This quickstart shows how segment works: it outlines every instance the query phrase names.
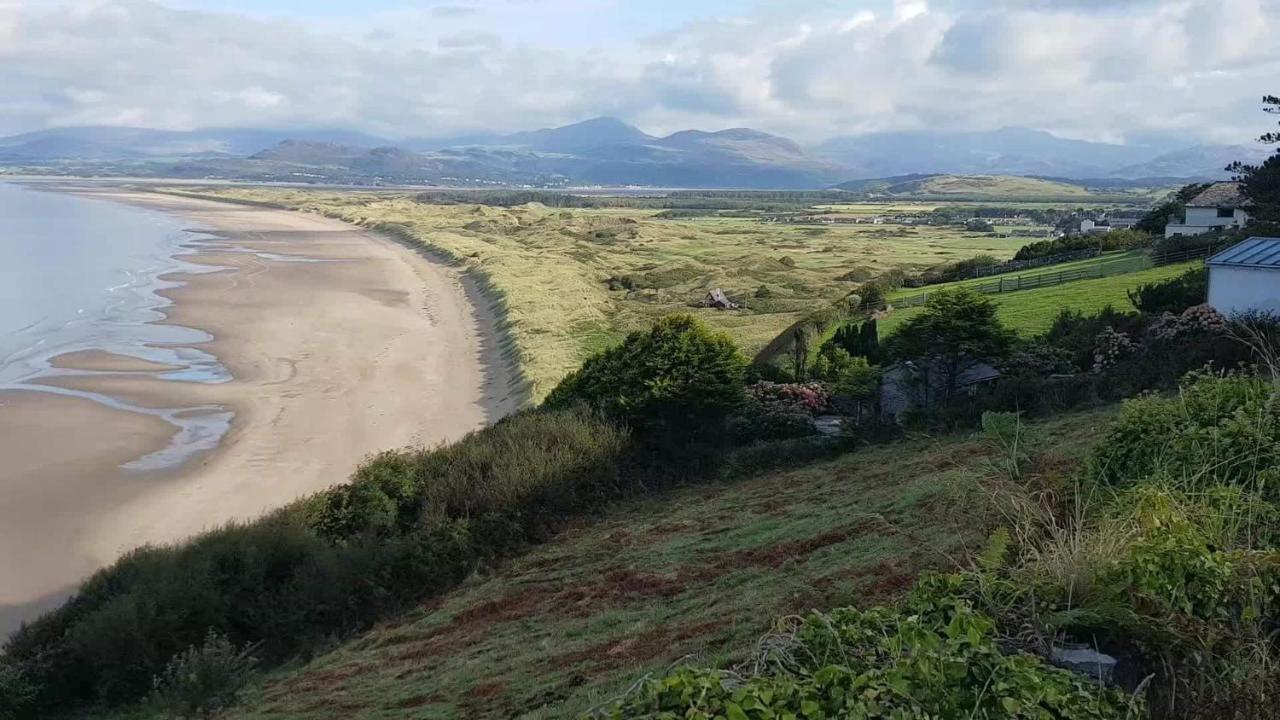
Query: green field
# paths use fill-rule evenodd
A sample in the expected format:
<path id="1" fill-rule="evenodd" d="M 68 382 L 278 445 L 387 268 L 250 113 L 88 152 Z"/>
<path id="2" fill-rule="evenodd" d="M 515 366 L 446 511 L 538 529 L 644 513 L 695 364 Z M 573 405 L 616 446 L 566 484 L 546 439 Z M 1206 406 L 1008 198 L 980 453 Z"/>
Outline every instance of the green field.
<path id="1" fill-rule="evenodd" d="M 253 689 L 235 717 L 322 720 L 345 718 L 568 718 L 616 698 L 641 677 L 680 661 L 720 663 L 744 660 L 776 616 L 846 605 L 866 606 L 903 592 L 924 568 L 951 569 L 984 540 L 985 516 L 967 500 L 974 479 L 992 471 L 993 449 L 974 438 L 955 436 L 873 448 L 829 461 L 731 483 L 687 489 L 621 505 L 493 572 L 474 577 L 459 590 L 302 665 L 275 671 Z M 1086 455 L 1096 427 L 1111 414 L 1103 411 L 1065 417 L 1047 424 L 1034 462 L 1044 476 L 1064 476 Z"/>
<path id="2" fill-rule="evenodd" d="M 1135 310 L 1126 293 L 1141 284 L 1167 279 L 1181 274 L 1198 265 L 1201 261 L 1192 261 L 1094 279 L 1084 280 L 1050 287 L 991 295 L 999 309 L 999 317 L 1008 326 L 1024 336 L 1034 336 L 1047 330 L 1056 316 L 1064 309 L 1088 313 L 1093 313 L 1108 305 L 1124 311 Z M 893 312 L 878 323 L 881 336 L 885 337 L 903 322 L 923 311 L 920 306 Z"/>

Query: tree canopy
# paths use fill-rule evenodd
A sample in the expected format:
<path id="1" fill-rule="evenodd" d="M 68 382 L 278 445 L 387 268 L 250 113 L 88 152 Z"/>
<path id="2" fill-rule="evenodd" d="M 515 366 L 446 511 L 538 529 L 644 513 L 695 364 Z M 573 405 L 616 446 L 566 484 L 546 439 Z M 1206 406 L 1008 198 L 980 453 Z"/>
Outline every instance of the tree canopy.
<path id="1" fill-rule="evenodd" d="M 1014 333 L 1003 326 L 996 314 L 996 305 L 991 299 L 970 289 L 961 287 L 931 293 L 923 313 L 906 320 L 886 342 L 886 350 L 897 360 L 924 361 L 943 375 L 940 379 L 948 395 L 954 391 L 959 377 L 965 370 L 980 362 L 999 359 L 1007 354 L 1014 340 Z"/>

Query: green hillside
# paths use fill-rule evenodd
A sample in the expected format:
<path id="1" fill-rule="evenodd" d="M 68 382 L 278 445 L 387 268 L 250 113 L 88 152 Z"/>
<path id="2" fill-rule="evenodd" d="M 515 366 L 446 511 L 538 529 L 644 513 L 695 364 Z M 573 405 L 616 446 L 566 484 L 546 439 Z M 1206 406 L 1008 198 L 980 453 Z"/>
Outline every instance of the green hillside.
<path id="1" fill-rule="evenodd" d="M 235 717 L 316 720 L 335 718 L 568 718 L 618 697 L 638 679 L 690 656 L 713 662 L 741 660 L 777 616 L 851 604 L 864 606 L 903 592 L 924 568 L 953 569 L 984 538 L 985 518 L 966 498 L 997 460 L 992 447 L 972 436 L 950 436 L 870 449 L 812 465 L 715 486 L 693 488 L 619 506 L 496 571 L 473 577 L 464 587 L 302 665 L 274 673 L 254 689 Z M 1085 455 L 1095 428 L 1111 415 L 1105 411 L 1068 416 L 1045 425 L 1034 476 L 1063 476 Z"/>
<path id="2" fill-rule="evenodd" d="M 1044 332 L 1063 309 L 1092 314 L 1108 305 L 1124 311 L 1135 310 L 1126 293 L 1142 284 L 1159 281 L 1178 276 L 1197 265 L 1200 260 L 1187 263 L 1173 264 L 1096 279 L 1083 280 L 1050 287 L 1018 291 L 992 295 L 999 309 L 999 317 L 1009 327 L 1028 337 Z M 902 323 L 922 311 L 919 306 L 895 311 L 878 323 L 882 337 L 886 337 Z M 972 280 L 961 283 L 933 286 L 930 291 L 954 285 L 972 284 Z"/>

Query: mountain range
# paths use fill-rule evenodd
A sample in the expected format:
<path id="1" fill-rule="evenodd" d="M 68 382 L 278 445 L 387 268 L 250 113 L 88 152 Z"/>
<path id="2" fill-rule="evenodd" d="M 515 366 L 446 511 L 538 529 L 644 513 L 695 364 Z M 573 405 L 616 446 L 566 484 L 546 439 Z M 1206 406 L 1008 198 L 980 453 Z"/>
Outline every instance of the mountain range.
<path id="1" fill-rule="evenodd" d="M 1034 176 L 1073 179 L 1150 180 L 1219 179 L 1230 160 L 1257 161 L 1267 154 L 1262 146 L 1180 145 L 1166 138 L 1128 144 L 1113 144 L 1062 138 L 1040 130 L 1009 128 L 983 132 L 884 132 L 831 139 L 809 148 L 783 137 L 743 127 L 713 132 L 686 130 L 658 137 L 613 118 L 598 118 L 565 126 L 512 134 L 391 140 L 349 130 L 211 129 L 171 131 L 116 127 L 59 128 L 0 138 L 0 166 L 66 173 L 131 174 L 173 177 L 368 184 L 525 185 L 629 185 L 667 187 L 817 188 L 853 180 L 933 173 Z"/>

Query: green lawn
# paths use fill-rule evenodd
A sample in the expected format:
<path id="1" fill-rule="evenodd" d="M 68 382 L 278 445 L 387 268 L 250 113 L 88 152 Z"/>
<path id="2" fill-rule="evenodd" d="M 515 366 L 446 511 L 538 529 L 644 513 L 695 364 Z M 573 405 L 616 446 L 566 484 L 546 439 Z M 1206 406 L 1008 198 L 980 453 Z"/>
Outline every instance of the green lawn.
<path id="1" fill-rule="evenodd" d="M 943 436 L 869 449 L 805 467 L 725 484 L 691 488 L 617 506 L 596 522 L 581 524 L 497 571 L 471 578 L 461 589 L 302 665 L 273 672 L 254 688 L 235 718 L 319 720 L 357 718 L 569 718 L 618 696 L 642 676 L 694 655 L 700 663 L 721 664 L 745 659 L 776 616 L 846 605 L 867 606 L 903 592 L 925 568 L 952 568 L 983 542 L 984 519 L 966 499 L 974 478 L 992 470 L 993 452 L 985 443 L 968 436 Z M 1034 465 L 1043 474 L 1067 474 L 1085 454 L 1097 426 L 1110 416 L 1109 410 L 1064 417 L 1046 425 Z"/>
<path id="2" fill-rule="evenodd" d="M 1004 293 L 991 296 L 999 308 L 999 317 L 1004 323 L 1024 336 L 1032 336 L 1046 331 L 1061 310 L 1066 309 L 1088 313 L 1093 313 L 1108 305 L 1124 310 L 1134 310 L 1126 292 L 1144 283 L 1167 279 L 1181 274 L 1198 265 L 1199 260 L 1089 280 L 1085 280 L 1039 289 Z M 881 336 L 886 337 L 901 323 L 923 310 L 920 306 L 893 312 L 878 323 Z"/>

